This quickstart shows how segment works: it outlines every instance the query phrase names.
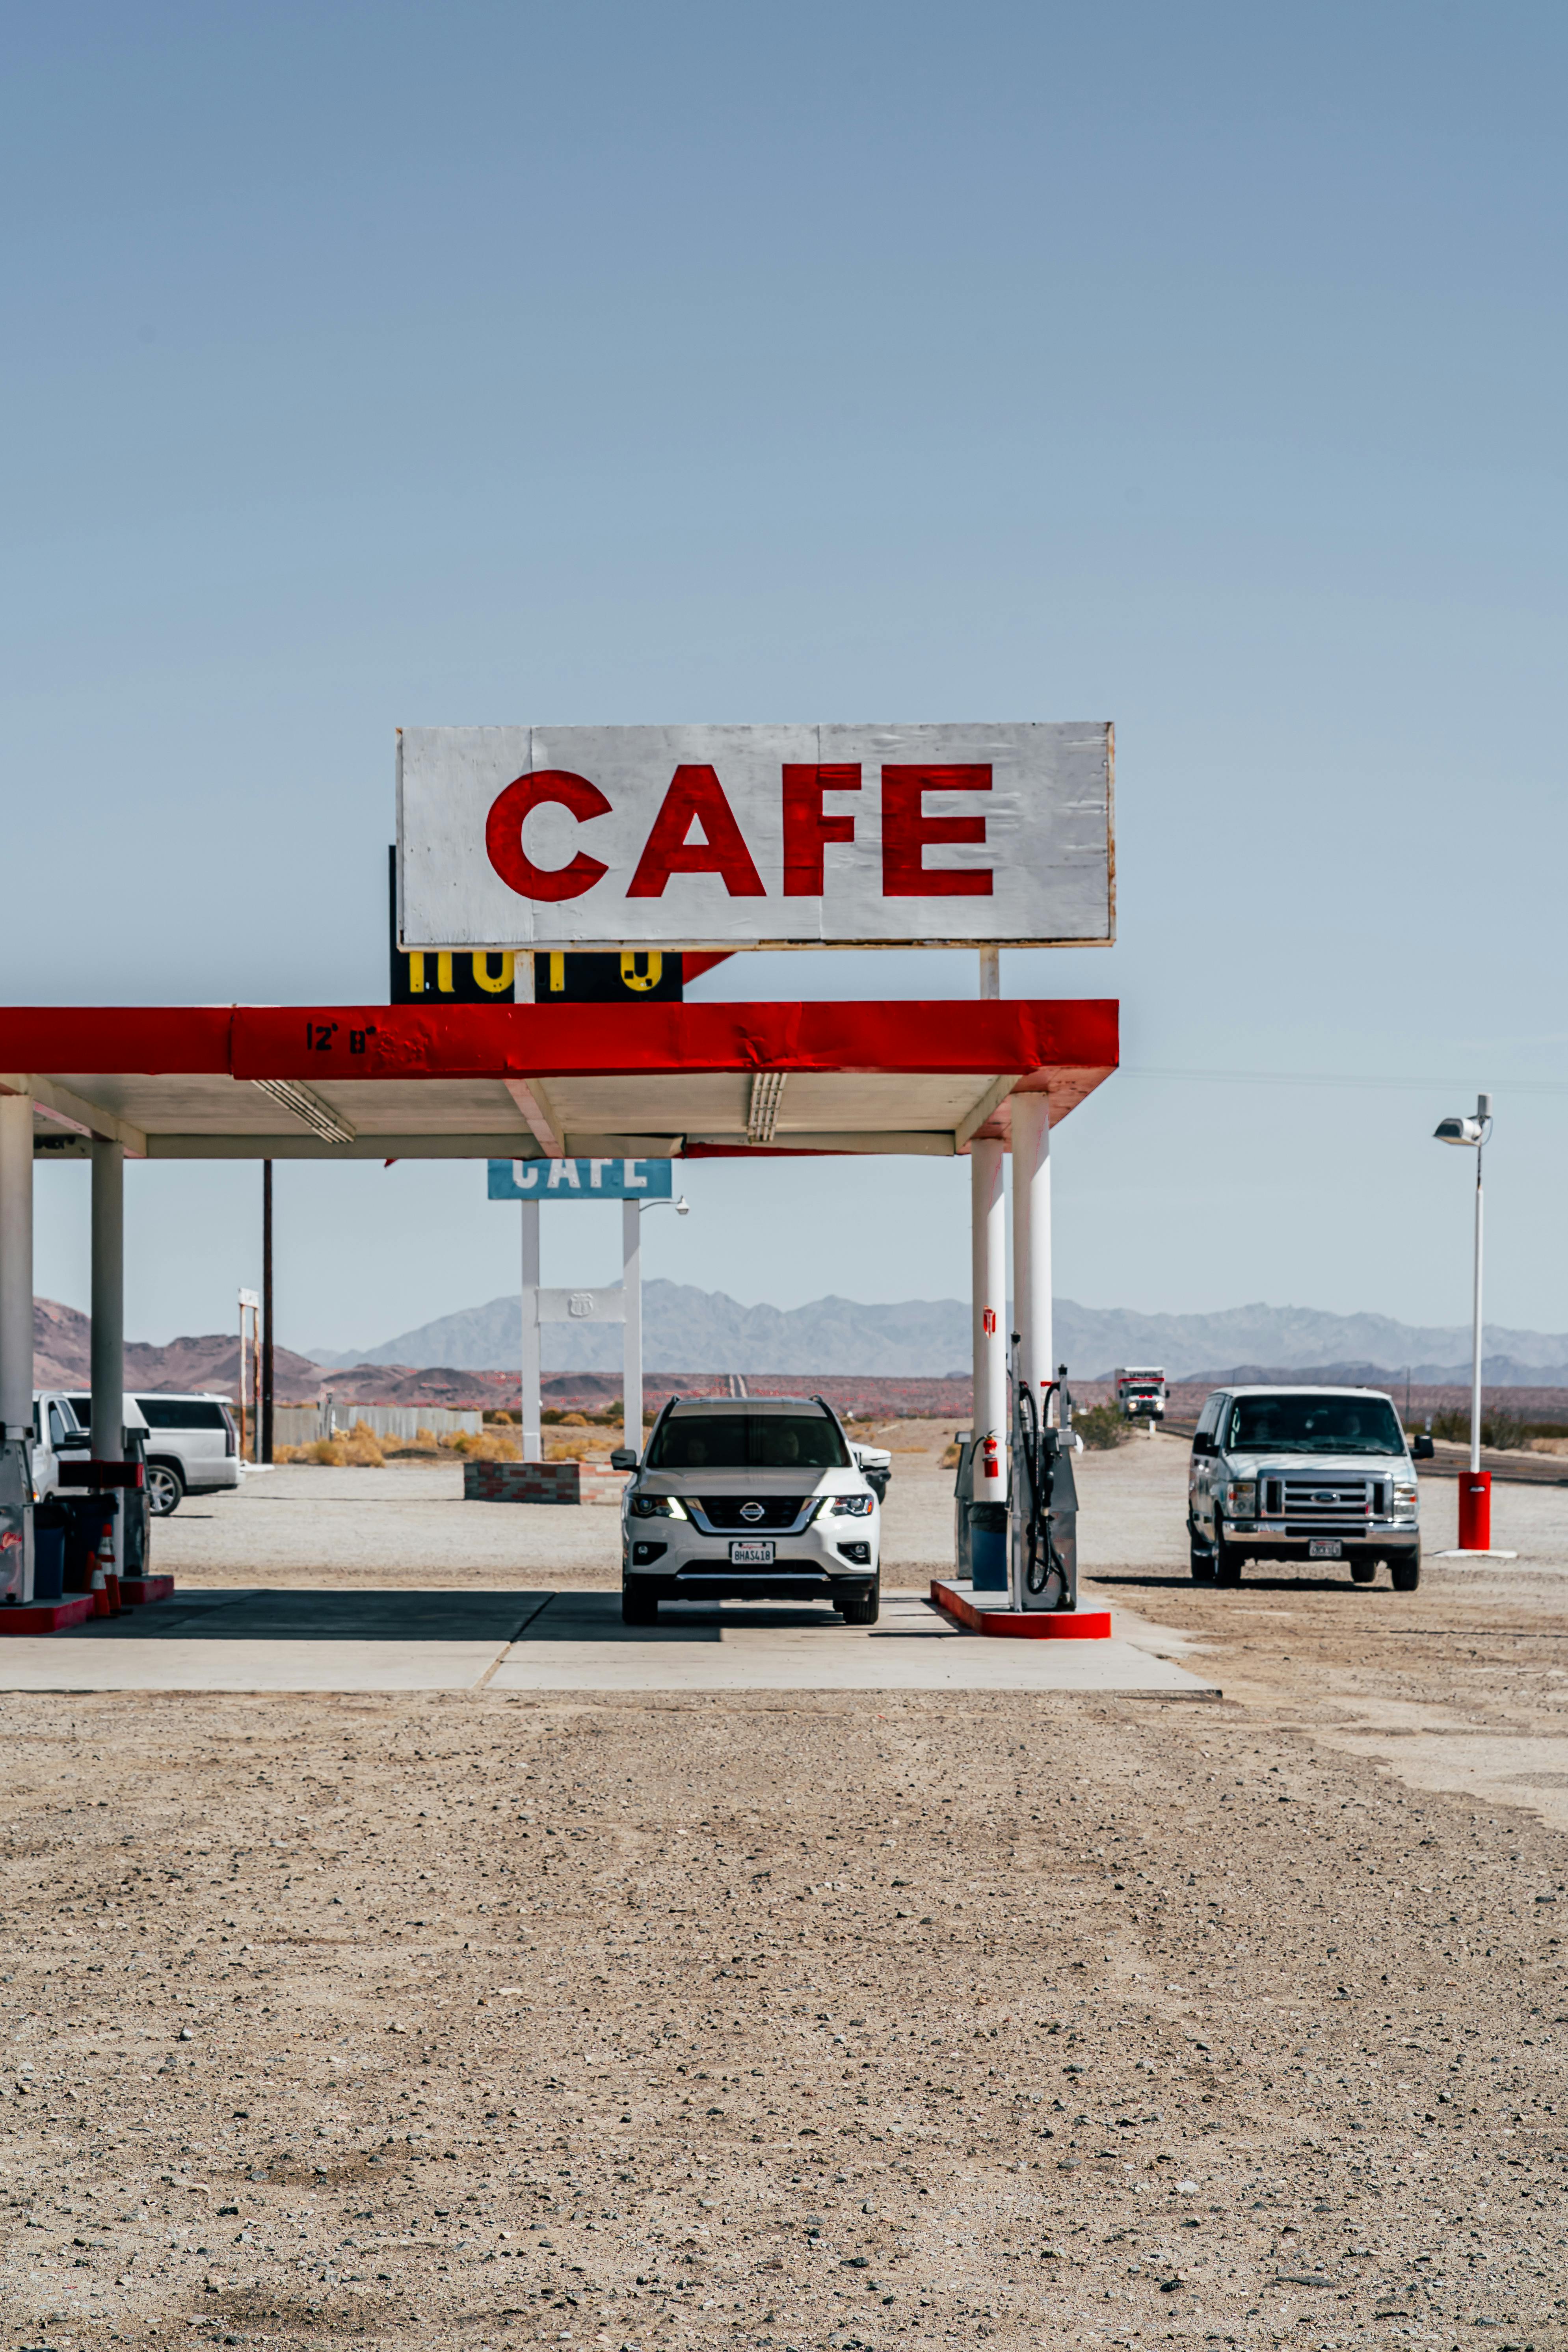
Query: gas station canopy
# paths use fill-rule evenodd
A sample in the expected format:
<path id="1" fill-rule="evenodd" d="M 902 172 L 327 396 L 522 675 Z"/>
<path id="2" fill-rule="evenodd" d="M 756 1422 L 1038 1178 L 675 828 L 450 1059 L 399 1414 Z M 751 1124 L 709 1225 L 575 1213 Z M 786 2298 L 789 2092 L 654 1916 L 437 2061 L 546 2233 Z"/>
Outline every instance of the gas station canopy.
<path id="1" fill-rule="evenodd" d="M 1112 1072 L 1118 1062 L 1118 1006 L 1112 999 L 1045 1001 L 138 1008 L 0 1009 L 0 1092 L 32 1097 L 36 1157 L 79 1156 L 97 1136 L 146 1159 L 321 1159 L 741 1156 L 772 1153 L 964 1154 L 976 1138 L 1010 1139 L 1013 1095 L 1045 1095 L 1053 1128 Z"/>

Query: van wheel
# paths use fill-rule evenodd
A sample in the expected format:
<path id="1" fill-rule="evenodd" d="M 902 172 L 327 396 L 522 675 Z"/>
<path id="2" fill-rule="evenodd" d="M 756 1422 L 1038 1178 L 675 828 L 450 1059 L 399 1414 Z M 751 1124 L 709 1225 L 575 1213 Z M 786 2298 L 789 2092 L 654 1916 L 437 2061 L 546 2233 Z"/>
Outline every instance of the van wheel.
<path id="1" fill-rule="evenodd" d="M 1215 1561 L 1213 1553 L 1200 1543 L 1190 1531 L 1189 1541 L 1190 1573 L 1194 1582 L 1199 1584 L 1212 1584 L 1215 1577 Z"/>
<path id="2" fill-rule="evenodd" d="M 185 1492 L 184 1481 L 175 1466 L 165 1462 L 148 1463 L 145 1469 L 145 1489 L 152 1516 L 167 1517 L 176 1510 Z"/>
<path id="3" fill-rule="evenodd" d="M 1394 1590 L 1400 1592 L 1411 1592 L 1418 1589 L 1421 1565 L 1420 1550 L 1418 1546 L 1408 1553 L 1394 1559 L 1391 1564 L 1392 1581 Z"/>
<path id="4" fill-rule="evenodd" d="M 1371 1584 L 1375 1579 L 1377 1564 L 1375 1560 L 1366 1559 L 1352 1559 L 1351 1566 L 1352 1580 L 1358 1584 Z"/>
<path id="5" fill-rule="evenodd" d="M 628 1625 L 645 1626 L 656 1624 L 658 1615 L 658 1598 L 657 1594 L 646 1594 L 623 1586 L 621 1607 L 622 1622 Z"/>
<path id="6" fill-rule="evenodd" d="M 1217 1587 L 1234 1587 L 1239 1585 L 1241 1580 L 1243 1555 L 1240 1549 L 1224 1540 L 1221 1523 L 1216 1519 L 1214 1552 L 1214 1581 Z"/>

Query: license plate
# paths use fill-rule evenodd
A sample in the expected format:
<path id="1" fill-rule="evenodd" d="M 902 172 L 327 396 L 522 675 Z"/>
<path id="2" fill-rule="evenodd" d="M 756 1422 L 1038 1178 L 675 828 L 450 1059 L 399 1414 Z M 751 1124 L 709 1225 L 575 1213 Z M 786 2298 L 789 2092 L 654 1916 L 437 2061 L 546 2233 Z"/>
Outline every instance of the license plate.
<path id="1" fill-rule="evenodd" d="M 749 1538 L 731 1541 L 729 1551 L 730 1562 L 740 1567 L 761 1567 L 774 1564 L 776 1545 L 772 1540 Z"/>
<path id="2" fill-rule="evenodd" d="M 1309 1559 L 1340 1559 L 1342 1556 L 1342 1545 L 1339 1540 L 1317 1539 L 1309 1542 Z"/>

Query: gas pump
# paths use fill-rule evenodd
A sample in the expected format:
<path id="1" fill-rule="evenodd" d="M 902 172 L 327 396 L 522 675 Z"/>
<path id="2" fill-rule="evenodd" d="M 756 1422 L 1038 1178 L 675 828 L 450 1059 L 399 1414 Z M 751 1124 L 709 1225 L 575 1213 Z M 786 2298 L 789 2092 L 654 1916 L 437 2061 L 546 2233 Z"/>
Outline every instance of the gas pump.
<path id="1" fill-rule="evenodd" d="M 34 1588 L 33 1494 L 30 1453 L 31 1433 L 13 1428 L 0 1433 L 0 1605 L 30 1602 Z"/>
<path id="2" fill-rule="evenodd" d="M 1014 1377 L 1014 1605 L 1032 1612 L 1071 1612 L 1077 1609 L 1076 1521 L 1078 1499 L 1071 1459 L 1076 1447 L 1070 1425 L 1071 1402 L 1063 1384 L 1067 1367 L 1061 1366 L 1057 1380 L 1045 1384 L 1037 1401 L 1029 1384 Z M 1064 1426 L 1052 1428 L 1045 1418 L 1052 1394 L 1063 1400 Z"/>
<path id="3" fill-rule="evenodd" d="M 1007 1518 L 1005 1456 L 995 1434 L 958 1433 L 960 1457 L 954 1488 L 955 1571 L 960 1580 L 969 1580 L 976 1591 L 1005 1591 L 1007 1586 Z"/>

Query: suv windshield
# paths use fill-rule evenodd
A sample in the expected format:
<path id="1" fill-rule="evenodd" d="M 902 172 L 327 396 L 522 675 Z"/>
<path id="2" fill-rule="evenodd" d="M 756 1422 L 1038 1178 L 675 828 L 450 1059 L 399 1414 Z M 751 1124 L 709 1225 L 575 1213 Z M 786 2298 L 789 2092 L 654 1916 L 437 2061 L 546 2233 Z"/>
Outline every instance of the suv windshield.
<path id="1" fill-rule="evenodd" d="M 720 1469 L 817 1469 L 848 1467 L 849 1456 L 836 1423 L 825 1414 L 738 1413 L 669 1415 L 649 1444 L 647 1467 L 669 1471 Z"/>
<path id="2" fill-rule="evenodd" d="M 1384 1398 L 1303 1393 L 1237 1398 L 1222 1442 L 1223 1451 L 1352 1454 L 1398 1455 L 1405 1451 L 1404 1436 L 1392 1405 Z"/>

